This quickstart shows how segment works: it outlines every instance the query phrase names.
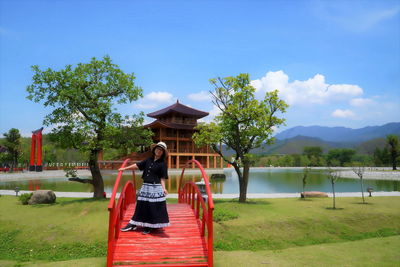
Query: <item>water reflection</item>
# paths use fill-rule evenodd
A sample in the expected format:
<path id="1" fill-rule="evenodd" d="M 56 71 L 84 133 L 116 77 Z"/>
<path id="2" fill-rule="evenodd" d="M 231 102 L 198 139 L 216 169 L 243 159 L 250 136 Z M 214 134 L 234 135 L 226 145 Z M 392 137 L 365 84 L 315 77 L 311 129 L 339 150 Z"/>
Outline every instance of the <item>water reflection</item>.
<path id="1" fill-rule="evenodd" d="M 251 170 L 248 187 L 248 193 L 294 193 L 302 191 L 302 169 L 257 169 Z M 93 192 L 92 185 L 68 181 L 68 178 L 54 178 L 48 179 L 25 181 L 0 182 L 0 189 L 13 190 L 18 186 L 22 190 L 27 190 L 48 189 L 56 191 L 75 192 Z M 225 170 L 226 180 L 221 179 L 211 180 L 211 191 L 214 193 L 239 193 L 239 184 L 236 173 L 232 170 Z M 331 192 L 331 184 L 322 170 L 313 170 L 308 176 L 306 188 L 307 191 L 318 191 Z M 370 180 L 364 180 L 364 188 L 372 187 L 376 191 L 399 191 L 400 187 L 400 181 Z M 359 192 L 360 188 L 359 179 L 348 179 L 342 178 L 337 181 L 335 188 L 337 192 Z M 180 174 L 170 175 L 166 184 L 167 190 L 171 193 L 177 193 Z M 105 191 L 109 193 L 112 191 L 116 177 L 116 175 L 103 175 L 104 181 Z M 184 180 L 196 182 L 201 180 L 200 172 L 195 174 L 185 174 Z M 122 175 L 121 188 L 125 182 L 132 179 L 132 175 Z M 139 174 L 136 180 L 137 188 L 140 188 L 142 181 Z M 80 177 L 84 179 L 90 177 Z"/>

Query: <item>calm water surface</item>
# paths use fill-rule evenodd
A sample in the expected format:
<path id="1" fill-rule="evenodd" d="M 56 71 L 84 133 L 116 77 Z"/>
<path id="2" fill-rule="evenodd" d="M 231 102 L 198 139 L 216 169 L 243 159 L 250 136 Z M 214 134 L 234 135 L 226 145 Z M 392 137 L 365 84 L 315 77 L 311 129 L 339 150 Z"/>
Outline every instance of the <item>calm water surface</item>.
<path id="1" fill-rule="evenodd" d="M 294 193 L 302 191 L 302 179 L 303 173 L 302 169 L 280 169 L 260 170 L 251 170 L 248 187 L 248 193 Z M 0 189 L 13 190 L 17 186 L 24 190 L 47 189 L 55 191 L 70 192 L 93 192 L 91 184 L 84 184 L 70 181 L 66 178 L 54 178 L 52 179 L 32 180 L 5 182 L 0 182 Z M 237 176 L 233 170 L 225 170 L 226 179 L 223 181 L 211 181 L 212 193 L 239 193 L 239 186 Z M 313 170 L 308 176 L 306 188 L 307 191 L 316 191 L 331 192 L 331 184 L 322 170 Z M 364 180 L 364 188 L 371 187 L 376 191 L 400 191 L 400 181 L 370 180 Z M 336 192 L 357 192 L 361 189 L 359 179 L 351 179 L 343 178 L 338 180 L 335 187 Z M 170 193 L 177 193 L 179 175 L 171 175 L 166 184 L 167 188 Z M 111 192 L 117 175 L 104 175 L 105 191 Z M 201 180 L 200 174 L 189 174 L 185 175 L 185 180 L 195 182 Z M 130 175 L 124 175 L 121 184 L 123 185 L 127 180 L 132 179 Z M 137 176 L 137 187 L 141 185 L 140 175 Z M 80 177 L 84 179 L 90 177 Z"/>

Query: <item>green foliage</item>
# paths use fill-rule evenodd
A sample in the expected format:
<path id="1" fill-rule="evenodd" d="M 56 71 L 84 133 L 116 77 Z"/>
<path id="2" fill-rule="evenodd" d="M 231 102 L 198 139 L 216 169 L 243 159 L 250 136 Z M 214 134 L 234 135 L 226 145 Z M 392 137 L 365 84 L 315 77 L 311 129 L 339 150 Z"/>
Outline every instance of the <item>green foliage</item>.
<path id="1" fill-rule="evenodd" d="M 284 119 L 278 117 L 277 114 L 285 112 L 288 105 L 278 97 L 278 91 L 267 92 L 263 100 L 256 99 L 255 94 L 255 88 L 250 85 L 250 79 L 248 74 L 240 74 L 235 77 L 231 77 L 212 79 L 210 81 L 215 90 L 211 93 L 213 97 L 213 102 L 221 112 L 210 124 L 201 124 L 195 129 L 199 130 L 193 136 L 194 141 L 199 148 L 205 145 L 211 145 L 213 149 L 223 157 L 225 161 L 233 165 L 238 175 L 240 187 L 240 196 L 239 201 L 244 202 L 246 199 L 246 194 L 248 179 L 248 169 L 253 161 L 250 152 L 252 149 L 260 147 L 263 143 L 270 144 L 274 142 L 272 135 L 274 127 L 278 127 L 284 123 Z M 234 151 L 233 157 L 229 159 L 219 149 L 220 142 Z M 239 168 L 241 165 L 244 168 L 243 173 Z"/>
<path id="2" fill-rule="evenodd" d="M 317 146 L 305 146 L 303 150 L 303 154 L 309 157 L 310 158 L 312 156 L 317 157 L 321 157 L 323 152 L 321 147 Z"/>
<path id="3" fill-rule="evenodd" d="M 259 155 L 255 157 L 255 161 L 254 166 L 263 167 L 277 166 L 284 167 L 297 167 L 316 166 L 314 165 L 313 165 L 308 157 L 304 155 L 294 154 L 289 154 L 287 155 Z M 324 158 L 322 156 L 318 161 L 318 166 L 326 166 L 326 162 Z"/>
<path id="4" fill-rule="evenodd" d="M 396 170 L 397 168 L 397 162 L 399 159 L 400 153 L 400 149 L 398 136 L 394 135 L 389 135 L 386 137 L 388 146 L 389 146 L 390 160 L 391 161 L 393 170 Z"/>
<path id="5" fill-rule="evenodd" d="M 144 121 L 144 114 L 140 112 L 140 115 L 135 117 L 137 121 L 134 125 L 124 126 L 126 125 L 121 125 L 117 127 L 112 128 L 111 127 L 107 133 L 106 139 L 110 142 L 110 147 L 117 148 L 117 157 L 124 156 L 129 154 L 133 152 L 137 152 L 140 146 L 150 146 L 152 142 L 151 135 L 152 137 L 153 133 L 150 129 L 145 129 L 141 126 Z"/>
<path id="6" fill-rule="evenodd" d="M 347 164 L 351 163 L 352 159 L 352 158 L 355 154 L 355 150 L 351 149 L 343 148 L 345 149 L 333 149 L 328 152 L 327 158 L 327 162 L 329 166 L 345 166 L 345 164 Z"/>
<path id="7" fill-rule="evenodd" d="M 113 136 L 126 127 L 132 127 L 138 130 L 143 121 L 143 114 L 131 117 L 127 116 L 123 117 L 112 108 L 114 103 L 120 104 L 134 101 L 142 96 L 142 89 L 134 84 L 135 74 L 126 74 L 121 71 L 118 66 L 112 63 L 110 57 L 106 56 L 101 60 L 93 59 L 87 64 L 80 63 L 74 68 L 70 65 L 59 71 L 48 69 L 43 71 L 37 66 L 32 67 L 34 74 L 32 84 L 27 87 L 28 99 L 37 102 L 43 102 L 46 107 L 53 107 L 53 111 L 45 117 L 44 125 L 59 125 L 53 129 L 50 139 L 64 148 L 74 148 L 84 150 L 100 149 L 114 145 L 106 137 Z"/>
<path id="8" fill-rule="evenodd" d="M 5 138 L 3 144 L 7 150 L 7 152 L 3 154 L 1 160 L 4 162 L 10 162 L 11 164 L 11 172 L 17 165 L 20 157 L 22 153 L 21 146 L 21 136 L 18 129 L 13 128 L 8 131 L 8 132 L 3 134 Z"/>
<path id="9" fill-rule="evenodd" d="M 70 177 L 74 178 L 77 177 L 77 170 L 73 167 L 66 167 L 65 169 L 64 167 L 65 175 L 66 177 Z"/>
<path id="10" fill-rule="evenodd" d="M 57 125 L 49 136 L 51 140 L 63 148 L 72 148 L 89 152 L 88 159 L 94 182 L 94 196 L 99 198 L 103 194 L 104 188 L 100 171 L 97 162 L 98 154 L 105 148 L 119 148 L 132 143 L 115 142 L 116 138 L 125 137 L 127 129 L 141 133 L 135 135 L 137 143 L 147 144 L 150 135 L 142 132 L 150 131 L 141 127 L 143 120 L 143 114 L 135 116 L 123 116 L 115 111 L 114 104 L 122 104 L 134 101 L 142 97 L 142 89 L 134 84 L 135 74 L 126 74 L 116 65 L 112 63 L 110 57 L 106 56 L 101 61 L 94 58 L 88 63 L 80 63 L 75 67 L 68 65 L 60 71 L 50 69 L 42 70 L 37 66 L 31 67 L 34 73 L 32 84 L 27 87 L 28 99 L 37 102 L 43 102 L 44 106 L 53 108 L 52 112 L 45 117 L 44 126 Z M 130 131 L 128 137 L 133 136 Z"/>
<path id="11" fill-rule="evenodd" d="M 390 164 L 390 157 L 388 149 L 385 147 L 382 149 L 381 149 L 377 147 L 374 152 L 373 157 L 375 166 L 385 166 L 389 164 Z"/>
<path id="12" fill-rule="evenodd" d="M 306 146 L 305 148 L 304 146 L 303 154 L 307 156 L 310 162 L 310 166 L 321 166 L 321 164 L 322 158 L 321 160 L 323 150 L 322 149 L 321 147 L 317 146 Z"/>
<path id="13" fill-rule="evenodd" d="M 19 196 L 19 201 L 24 205 L 28 205 L 28 201 L 29 201 L 33 194 L 34 193 L 24 193 Z"/>

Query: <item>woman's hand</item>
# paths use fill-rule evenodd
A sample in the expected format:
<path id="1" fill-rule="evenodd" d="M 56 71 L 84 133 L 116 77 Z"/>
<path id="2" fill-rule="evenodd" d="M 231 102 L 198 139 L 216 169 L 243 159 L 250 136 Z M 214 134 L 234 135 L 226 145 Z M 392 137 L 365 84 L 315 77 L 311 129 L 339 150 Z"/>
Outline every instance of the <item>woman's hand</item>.
<path id="1" fill-rule="evenodd" d="M 165 195 L 168 195 L 168 192 L 165 185 L 165 179 L 163 178 L 161 178 L 161 184 Z"/>
<path id="2" fill-rule="evenodd" d="M 122 171 L 126 169 L 127 168 L 119 168 L 118 171 Z"/>

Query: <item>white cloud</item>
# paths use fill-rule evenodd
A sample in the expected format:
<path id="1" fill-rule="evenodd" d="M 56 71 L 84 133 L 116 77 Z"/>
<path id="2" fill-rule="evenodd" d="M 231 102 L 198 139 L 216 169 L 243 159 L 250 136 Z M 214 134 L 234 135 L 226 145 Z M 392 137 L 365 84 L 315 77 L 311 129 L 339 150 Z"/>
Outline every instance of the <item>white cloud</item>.
<path id="1" fill-rule="evenodd" d="M 371 105 L 375 103 L 372 99 L 366 98 L 355 98 L 350 100 L 350 105 L 357 107 L 362 107 Z"/>
<path id="2" fill-rule="evenodd" d="M 173 101 L 173 95 L 167 92 L 152 92 L 145 96 L 145 100 L 147 98 L 148 100 L 155 101 L 161 103 L 168 103 Z"/>
<path id="3" fill-rule="evenodd" d="M 279 90 L 280 97 L 284 99 L 289 105 L 304 104 L 324 104 L 331 101 L 346 99 L 350 97 L 358 96 L 363 94 L 363 89 L 357 85 L 345 84 L 327 84 L 323 75 L 317 74 L 313 77 L 303 81 L 296 80 L 292 82 L 289 82 L 289 77 L 281 70 L 274 72 L 267 72 L 265 76 L 260 79 L 251 81 L 251 84 L 255 87 L 258 94 L 274 90 Z"/>
<path id="4" fill-rule="evenodd" d="M 206 117 L 199 120 L 199 122 L 203 122 L 210 123 L 215 117 L 216 116 L 220 114 L 220 110 L 217 106 L 213 105 L 213 108 L 209 111 L 209 115 Z"/>
<path id="5" fill-rule="evenodd" d="M 188 98 L 193 101 L 211 101 L 211 94 L 209 92 L 203 91 L 198 92 L 200 93 L 196 93 L 190 94 L 189 93 Z"/>
<path id="6" fill-rule="evenodd" d="M 139 101 L 140 102 L 134 104 L 135 109 L 136 108 L 143 109 L 153 109 L 158 107 L 159 105 L 164 104 L 170 104 L 175 101 L 175 98 L 171 93 L 167 92 L 152 92 L 144 96 L 144 98 Z"/>
<path id="7" fill-rule="evenodd" d="M 332 114 L 333 117 L 342 118 L 354 118 L 355 116 L 355 114 L 350 110 L 346 110 L 336 109 Z"/>
<path id="8" fill-rule="evenodd" d="M 143 109 L 153 109 L 157 107 L 158 105 L 154 103 L 143 103 L 142 102 L 134 104 L 135 109 L 136 108 Z"/>

